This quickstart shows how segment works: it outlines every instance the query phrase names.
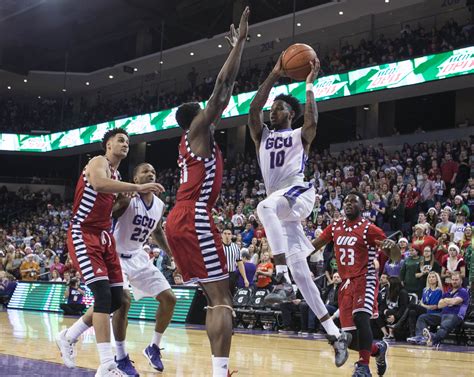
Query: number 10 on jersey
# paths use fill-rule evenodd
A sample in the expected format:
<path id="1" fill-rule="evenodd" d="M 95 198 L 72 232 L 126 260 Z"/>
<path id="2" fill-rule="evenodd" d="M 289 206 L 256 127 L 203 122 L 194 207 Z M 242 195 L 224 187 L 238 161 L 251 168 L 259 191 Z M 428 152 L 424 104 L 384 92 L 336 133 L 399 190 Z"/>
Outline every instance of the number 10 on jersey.
<path id="1" fill-rule="evenodd" d="M 270 152 L 270 168 L 273 169 L 276 167 L 280 167 L 283 166 L 285 158 L 285 151 L 283 150 L 281 150 L 277 152 L 273 151 Z"/>

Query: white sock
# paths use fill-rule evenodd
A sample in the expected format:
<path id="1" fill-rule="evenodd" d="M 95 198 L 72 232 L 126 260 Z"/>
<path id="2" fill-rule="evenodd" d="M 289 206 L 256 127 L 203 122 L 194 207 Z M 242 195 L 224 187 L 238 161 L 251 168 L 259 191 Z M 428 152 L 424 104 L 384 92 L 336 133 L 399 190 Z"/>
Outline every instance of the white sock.
<path id="1" fill-rule="evenodd" d="M 80 335 L 90 328 L 83 320 L 82 317 L 78 320 L 66 331 L 65 336 L 68 341 L 73 342 L 77 341 L 77 340 L 80 336 Z"/>
<path id="2" fill-rule="evenodd" d="M 107 343 L 97 343 L 98 353 L 99 351 L 100 364 L 103 365 L 108 365 L 112 362 L 114 362 L 114 357 L 111 343 L 109 342 Z"/>
<path id="3" fill-rule="evenodd" d="M 151 342 L 150 345 L 152 346 L 154 343 L 158 348 L 160 345 L 161 339 L 163 334 L 155 331 Z"/>
<path id="4" fill-rule="evenodd" d="M 292 284 L 291 281 L 290 276 L 289 278 L 288 267 L 285 265 L 276 265 L 276 274 L 283 273 L 283 277 L 284 276 L 286 281 L 288 284 Z"/>
<path id="5" fill-rule="evenodd" d="M 323 302 L 318 289 L 312 279 L 310 270 L 306 259 L 301 259 L 299 260 L 287 260 L 289 266 L 293 277 L 306 302 L 313 312 L 318 318 L 321 318 L 328 314 L 326 307 Z M 321 323 L 328 335 L 333 335 L 338 338 L 340 336 L 340 332 L 331 319 L 329 319 Z"/>
<path id="6" fill-rule="evenodd" d="M 340 334 L 341 336 L 339 328 L 334 324 L 333 320 L 329 319 L 327 320 L 321 323 L 321 324 L 324 328 L 327 334 L 336 336 L 336 338 L 339 338 Z"/>
<path id="7" fill-rule="evenodd" d="M 213 372 L 212 377 L 227 377 L 228 375 L 228 368 L 229 358 L 227 357 L 216 357 L 212 356 L 212 358 Z"/>
<path id="8" fill-rule="evenodd" d="M 117 360 L 121 360 L 125 358 L 127 355 L 125 343 L 125 341 L 115 341 L 116 349 L 116 354 Z"/>

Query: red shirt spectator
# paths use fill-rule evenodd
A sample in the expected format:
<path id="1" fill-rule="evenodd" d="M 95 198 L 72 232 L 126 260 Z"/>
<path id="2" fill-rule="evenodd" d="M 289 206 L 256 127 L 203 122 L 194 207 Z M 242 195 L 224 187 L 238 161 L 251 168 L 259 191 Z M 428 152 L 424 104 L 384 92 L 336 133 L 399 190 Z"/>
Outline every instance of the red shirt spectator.
<path id="1" fill-rule="evenodd" d="M 458 163 L 452 160 L 452 157 L 450 153 L 446 153 L 445 159 L 447 160 L 443 163 L 442 163 L 440 168 L 441 170 L 441 175 L 443 180 L 446 184 L 447 185 L 454 183 L 454 181 L 458 172 L 459 167 Z"/>
<path id="2" fill-rule="evenodd" d="M 426 246 L 429 246 L 433 250 L 437 245 L 437 241 L 434 237 L 425 234 L 426 228 L 423 224 L 417 224 L 415 227 L 415 234 L 412 241 L 413 248 L 417 250 L 419 255 L 423 255 L 423 251 Z"/>

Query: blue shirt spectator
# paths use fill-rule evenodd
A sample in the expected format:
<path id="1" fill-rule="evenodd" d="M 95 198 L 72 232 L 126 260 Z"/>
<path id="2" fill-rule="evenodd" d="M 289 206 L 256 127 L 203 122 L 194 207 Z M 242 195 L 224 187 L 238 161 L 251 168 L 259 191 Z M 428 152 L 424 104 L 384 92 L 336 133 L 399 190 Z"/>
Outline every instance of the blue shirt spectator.
<path id="1" fill-rule="evenodd" d="M 250 244 L 254 236 L 254 230 L 251 224 L 249 222 L 246 226 L 245 230 L 242 233 L 242 241 L 245 247 L 248 247 Z"/>

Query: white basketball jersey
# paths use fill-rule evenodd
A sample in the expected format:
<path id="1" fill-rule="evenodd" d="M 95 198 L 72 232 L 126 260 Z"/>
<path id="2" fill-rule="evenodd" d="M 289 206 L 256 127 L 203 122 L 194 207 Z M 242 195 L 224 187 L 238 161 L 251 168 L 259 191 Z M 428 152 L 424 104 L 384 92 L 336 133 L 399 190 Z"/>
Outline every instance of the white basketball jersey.
<path id="1" fill-rule="evenodd" d="M 270 130 L 264 124 L 259 150 L 259 162 L 266 189 L 268 194 L 287 187 L 304 183 L 304 170 L 307 158 L 302 141 L 301 128 L 284 130 Z"/>
<path id="2" fill-rule="evenodd" d="M 143 251 L 143 245 L 148 239 L 150 235 L 155 229 L 160 221 L 164 211 L 164 203 L 154 194 L 152 204 L 148 208 L 140 196 L 136 196 L 132 198 L 127 209 L 118 219 L 114 220 L 113 233 L 116 243 L 116 249 L 118 254 L 134 254 Z"/>

